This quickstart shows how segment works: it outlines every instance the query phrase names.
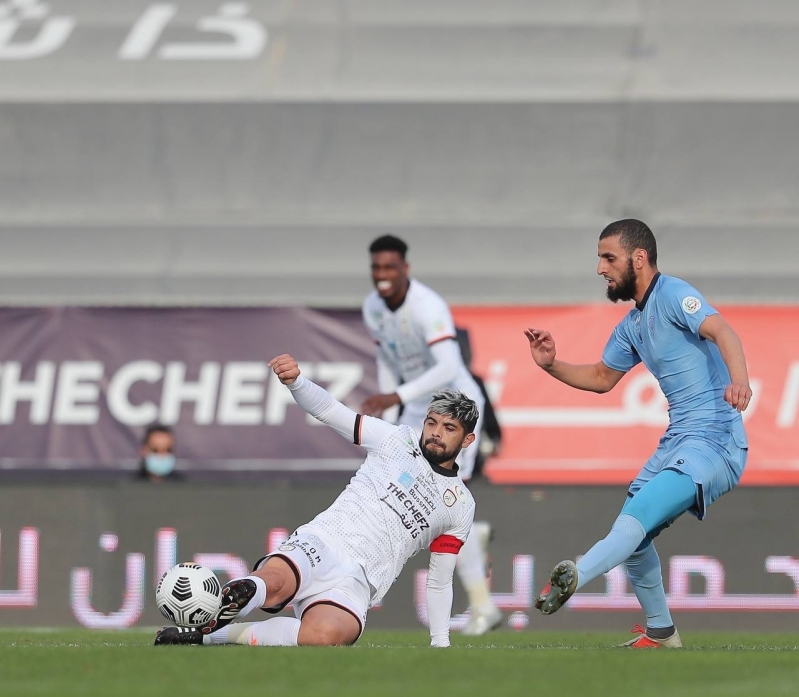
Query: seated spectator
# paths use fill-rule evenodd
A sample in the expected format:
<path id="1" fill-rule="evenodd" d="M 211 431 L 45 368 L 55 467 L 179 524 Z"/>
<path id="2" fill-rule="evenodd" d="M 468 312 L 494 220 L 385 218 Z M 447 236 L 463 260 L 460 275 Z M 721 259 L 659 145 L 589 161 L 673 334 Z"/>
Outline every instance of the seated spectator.
<path id="1" fill-rule="evenodd" d="M 140 447 L 141 458 L 138 478 L 152 482 L 175 481 L 182 479 L 182 475 L 175 470 L 176 458 L 174 453 L 175 445 L 175 438 L 172 429 L 165 425 L 156 423 L 149 426 L 146 431 Z"/>

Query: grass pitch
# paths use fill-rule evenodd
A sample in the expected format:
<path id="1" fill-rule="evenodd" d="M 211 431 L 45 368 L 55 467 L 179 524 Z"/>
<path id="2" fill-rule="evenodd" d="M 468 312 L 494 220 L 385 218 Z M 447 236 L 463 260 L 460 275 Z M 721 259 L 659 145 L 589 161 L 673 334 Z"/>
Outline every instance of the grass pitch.
<path id="1" fill-rule="evenodd" d="M 626 637 L 617 633 L 537 632 L 498 632 L 476 639 L 453 635 L 453 649 L 430 650 L 426 632 L 368 631 L 354 648 L 152 647 L 153 631 L 101 632 L 86 630 L 41 631 L 6 629 L 0 631 L 0 693 L 3 697 L 70 696 L 91 697 L 139 697 L 167 695 L 174 697 L 261 695 L 295 696 L 402 697 L 494 695 L 554 695 L 558 697 L 602 695 L 645 697 L 714 697 L 799 695 L 799 634 L 686 633 L 687 649 L 635 651 L 612 648 Z"/>

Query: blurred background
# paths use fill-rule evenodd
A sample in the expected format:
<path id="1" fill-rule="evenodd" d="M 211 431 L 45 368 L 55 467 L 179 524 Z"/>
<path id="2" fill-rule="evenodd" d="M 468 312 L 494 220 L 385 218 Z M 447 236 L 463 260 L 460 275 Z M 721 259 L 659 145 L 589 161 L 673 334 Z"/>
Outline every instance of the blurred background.
<path id="1" fill-rule="evenodd" d="M 679 627 L 793 628 L 799 608 L 799 525 L 793 511 L 799 476 L 799 204 L 799 5 L 788 0 L 435 0 L 68 1 L 8 0 L 0 3 L 0 623 L 9 625 L 124 627 L 159 623 L 152 599 L 155 581 L 174 562 L 192 559 L 234 576 L 333 500 L 364 457 L 358 449 L 308 420 L 265 367 L 271 356 L 290 351 L 308 374 L 353 408 L 376 389 L 373 345 L 361 322 L 360 305 L 371 288 L 368 243 L 385 233 L 407 240 L 412 275 L 442 293 L 470 341 L 474 371 L 484 378 L 502 429 L 502 444 L 474 483 L 479 515 L 494 526 L 492 586 L 509 628 L 542 627 L 531 598 L 555 561 L 584 552 L 615 517 L 629 482 L 654 448 L 668 420 L 663 397 L 646 370 L 635 370 L 608 396 L 577 394 L 534 369 L 522 330 L 531 325 L 551 329 L 565 360 L 594 361 L 626 308 L 608 304 L 595 270 L 597 235 L 612 220 L 636 216 L 649 224 L 658 239 L 660 270 L 686 279 L 723 312 L 744 340 L 755 395 L 746 419 L 751 448 L 743 485 L 713 508 L 706 523 L 683 519 L 658 543 Z M 549 623 L 553 628 L 627 626 L 638 619 L 636 599 L 611 572 Z M 420 627 L 424 560 L 414 559 L 369 624 L 378 627 Z M 163 453 L 142 443 L 155 421 L 167 426 Z M 143 475 L 145 456 L 170 454 L 176 462 L 159 460 L 164 476 Z M 233 517 L 241 523 L 236 540 L 218 528 Z M 571 513 L 555 537 L 550 530 L 563 509 Z"/>

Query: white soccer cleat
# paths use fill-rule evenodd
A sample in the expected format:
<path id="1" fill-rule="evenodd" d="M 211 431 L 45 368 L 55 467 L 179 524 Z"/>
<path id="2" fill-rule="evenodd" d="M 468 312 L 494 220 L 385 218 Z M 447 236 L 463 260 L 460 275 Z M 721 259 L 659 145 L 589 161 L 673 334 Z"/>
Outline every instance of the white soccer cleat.
<path id="1" fill-rule="evenodd" d="M 488 611 L 480 611 L 473 609 L 467 624 L 461 633 L 465 636 L 480 636 L 488 632 L 497 628 L 501 625 L 503 617 L 502 613 L 497 607 L 493 606 Z"/>
<path id="2" fill-rule="evenodd" d="M 656 638 L 649 636 L 644 628 L 637 624 L 630 632 L 640 635 L 635 638 L 617 646 L 621 648 L 632 648 L 636 649 L 653 648 L 683 648 L 680 636 L 676 629 L 671 636 L 663 639 Z"/>

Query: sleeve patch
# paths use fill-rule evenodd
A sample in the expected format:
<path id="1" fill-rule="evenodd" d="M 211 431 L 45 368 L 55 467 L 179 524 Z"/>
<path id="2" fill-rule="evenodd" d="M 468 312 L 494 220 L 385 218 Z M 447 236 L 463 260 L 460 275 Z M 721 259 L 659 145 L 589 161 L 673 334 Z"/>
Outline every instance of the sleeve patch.
<path id="1" fill-rule="evenodd" d="M 700 300 L 693 296 L 688 296 L 683 299 L 681 304 L 684 312 L 688 314 L 694 314 L 700 309 L 702 305 Z"/>
<path id="2" fill-rule="evenodd" d="M 432 541 L 430 547 L 430 552 L 450 554 L 458 554 L 464 542 L 456 537 L 451 535 L 441 535 Z"/>

